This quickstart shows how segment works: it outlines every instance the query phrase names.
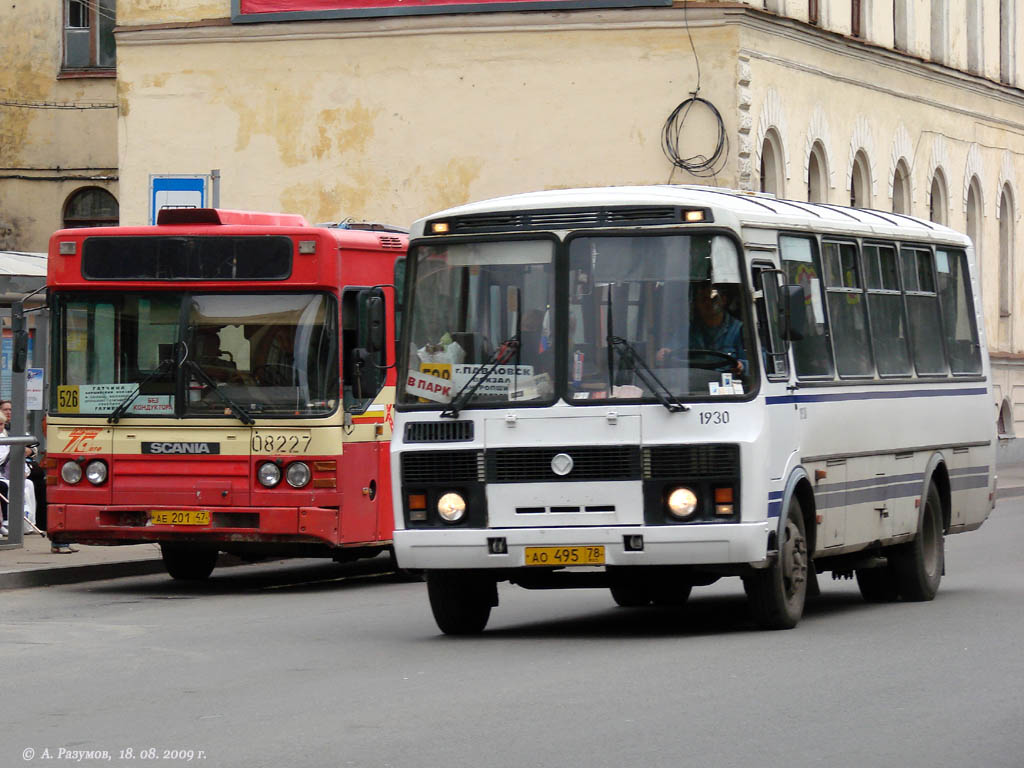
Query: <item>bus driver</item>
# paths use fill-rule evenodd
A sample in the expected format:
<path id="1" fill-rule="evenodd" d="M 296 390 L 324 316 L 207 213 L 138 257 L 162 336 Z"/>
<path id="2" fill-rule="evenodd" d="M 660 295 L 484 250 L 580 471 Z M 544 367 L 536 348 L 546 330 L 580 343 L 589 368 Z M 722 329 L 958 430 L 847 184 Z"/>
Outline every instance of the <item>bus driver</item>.
<path id="1" fill-rule="evenodd" d="M 735 376 L 742 376 L 747 367 L 746 353 L 744 348 L 742 336 L 742 323 L 726 310 L 724 296 L 709 282 L 702 282 L 694 288 L 692 302 L 693 311 L 689 328 L 689 350 L 705 349 L 727 354 L 737 360 L 731 371 Z M 656 354 L 657 362 L 663 363 L 672 356 L 673 349 L 681 349 L 682 343 L 677 339 L 671 347 L 660 348 Z"/>

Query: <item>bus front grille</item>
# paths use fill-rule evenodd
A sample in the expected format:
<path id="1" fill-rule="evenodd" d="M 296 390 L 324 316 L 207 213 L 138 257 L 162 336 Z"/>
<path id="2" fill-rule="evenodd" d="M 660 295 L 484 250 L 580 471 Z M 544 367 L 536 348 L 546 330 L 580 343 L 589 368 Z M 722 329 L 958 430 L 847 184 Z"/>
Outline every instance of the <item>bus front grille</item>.
<path id="1" fill-rule="evenodd" d="M 487 451 L 487 481 L 495 483 L 536 482 L 611 481 L 640 480 L 640 454 L 637 446 L 571 446 L 561 447 L 496 449 Z M 553 467 L 553 459 L 561 453 L 571 458 L 571 469 L 565 474 L 557 474 Z"/>
<path id="2" fill-rule="evenodd" d="M 647 447 L 643 449 L 643 471 L 644 479 L 651 479 L 685 477 L 724 477 L 733 478 L 739 476 L 739 446 L 732 444 L 703 444 L 701 445 L 678 445 Z"/>
<path id="3" fill-rule="evenodd" d="M 465 442 L 472 441 L 474 437 L 474 423 L 470 421 L 447 421 L 443 422 L 415 422 L 407 423 L 405 427 L 404 442 L 409 443 L 450 442 Z"/>
<path id="4" fill-rule="evenodd" d="M 483 481 L 483 466 L 481 451 L 470 450 L 468 451 L 419 451 L 403 453 L 401 457 L 401 477 L 403 485 L 413 485 Z"/>

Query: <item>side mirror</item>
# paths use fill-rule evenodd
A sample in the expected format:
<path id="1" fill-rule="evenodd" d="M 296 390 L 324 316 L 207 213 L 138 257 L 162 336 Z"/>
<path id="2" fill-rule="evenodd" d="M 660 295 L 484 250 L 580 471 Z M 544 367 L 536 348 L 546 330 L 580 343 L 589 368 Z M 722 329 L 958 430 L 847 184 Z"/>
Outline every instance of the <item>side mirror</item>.
<path id="1" fill-rule="evenodd" d="M 24 373 L 27 366 L 27 362 L 29 333 L 25 330 L 18 330 L 13 334 L 12 357 L 11 368 L 13 373 Z"/>
<path id="2" fill-rule="evenodd" d="M 376 355 L 384 348 L 385 340 L 385 303 L 383 298 L 379 293 L 370 296 L 367 300 L 367 349 L 371 354 Z"/>
<path id="3" fill-rule="evenodd" d="M 780 306 L 780 326 L 782 338 L 788 341 L 797 341 L 802 339 L 806 336 L 808 329 L 807 322 L 806 299 L 803 286 L 799 285 L 783 285 Z"/>

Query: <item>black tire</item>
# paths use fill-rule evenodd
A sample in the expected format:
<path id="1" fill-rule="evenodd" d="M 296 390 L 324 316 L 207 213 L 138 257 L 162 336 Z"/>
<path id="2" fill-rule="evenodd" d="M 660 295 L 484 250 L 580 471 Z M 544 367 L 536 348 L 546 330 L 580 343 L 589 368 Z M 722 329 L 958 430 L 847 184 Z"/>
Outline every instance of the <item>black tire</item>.
<path id="1" fill-rule="evenodd" d="M 804 523 L 800 503 L 794 494 L 790 501 L 778 545 L 778 555 L 774 563 L 768 568 L 755 571 L 743 577 L 743 583 L 754 618 L 758 625 L 765 629 L 789 629 L 795 627 L 802 616 L 807 594 L 807 573 L 809 561 Z"/>
<path id="2" fill-rule="evenodd" d="M 607 567 L 608 584 L 612 598 L 618 606 L 628 608 L 650 606 L 652 599 L 652 590 L 645 570 L 632 567 Z"/>
<path id="3" fill-rule="evenodd" d="M 161 549 L 163 561 L 169 575 L 175 580 L 196 581 L 206 580 L 211 574 L 216 564 L 218 556 L 218 550 L 209 547 L 175 544 L 161 544 Z"/>
<path id="4" fill-rule="evenodd" d="M 892 567 L 887 566 L 855 570 L 858 587 L 864 600 L 870 603 L 881 603 L 892 602 L 898 599 L 899 595 L 898 582 Z"/>
<path id="5" fill-rule="evenodd" d="M 439 629 L 448 635 L 469 635 L 481 633 L 486 626 L 492 608 L 498 604 L 496 580 L 472 571 L 446 570 L 431 570 L 426 573 L 427 590 L 432 612 Z"/>
<path id="6" fill-rule="evenodd" d="M 894 549 L 888 557 L 895 576 L 900 596 L 905 601 L 929 601 L 934 598 L 938 590 L 944 568 L 944 542 L 941 499 L 935 484 L 930 484 L 919 517 L 918 531 L 913 541 Z"/>

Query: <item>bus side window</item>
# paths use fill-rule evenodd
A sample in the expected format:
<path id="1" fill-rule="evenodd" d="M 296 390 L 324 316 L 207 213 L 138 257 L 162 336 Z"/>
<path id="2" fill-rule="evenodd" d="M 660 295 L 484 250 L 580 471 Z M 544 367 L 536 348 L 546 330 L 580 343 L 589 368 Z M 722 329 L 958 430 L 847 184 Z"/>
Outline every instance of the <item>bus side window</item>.
<path id="1" fill-rule="evenodd" d="M 806 314 L 806 332 L 803 338 L 792 343 L 795 370 L 799 378 L 833 379 L 834 368 L 828 323 L 826 318 L 822 288 L 822 274 L 816 239 L 808 237 L 783 235 L 779 239 L 783 270 L 786 276 L 785 283 L 804 286 Z"/>
<path id="2" fill-rule="evenodd" d="M 967 255 L 963 250 L 937 249 L 938 278 L 947 348 L 949 352 L 951 372 L 955 374 L 977 374 L 981 372 L 980 346 L 975 318 L 974 304 L 968 277 Z"/>
<path id="3" fill-rule="evenodd" d="M 342 295 L 342 349 L 343 359 L 342 376 L 344 407 L 346 411 L 360 413 L 366 410 L 382 387 L 385 379 L 386 351 L 383 344 L 375 344 L 371 332 L 372 313 L 369 309 L 371 297 L 383 295 L 379 289 L 346 289 Z"/>
<path id="4" fill-rule="evenodd" d="M 756 315 L 767 379 L 773 380 L 788 380 L 789 370 L 787 347 L 780 334 L 779 319 L 779 276 L 773 265 L 766 263 L 755 263 L 752 268 L 754 289 L 762 291 L 762 296 L 756 303 Z"/>

